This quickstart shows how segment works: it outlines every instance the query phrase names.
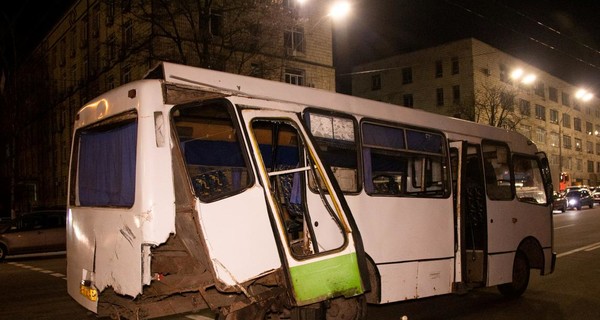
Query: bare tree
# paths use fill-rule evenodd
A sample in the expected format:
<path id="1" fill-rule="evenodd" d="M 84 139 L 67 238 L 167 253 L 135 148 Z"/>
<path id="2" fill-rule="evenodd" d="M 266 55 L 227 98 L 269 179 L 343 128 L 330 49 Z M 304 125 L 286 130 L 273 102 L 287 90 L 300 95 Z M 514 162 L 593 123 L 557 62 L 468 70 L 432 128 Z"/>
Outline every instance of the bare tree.
<path id="1" fill-rule="evenodd" d="M 484 83 L 475 91 L 474 116 L 475 122 L 484 123 L 497 127 L 502 127 L 511 130 L 515 130 L 522 118 L 515 112 L 518 91 L 510 85 L 501 85 Z"/>
<path id="2" fill-rule="evenodd" d="M 131 15 L 148 26 L 151 34 L 147 39 L 153 39 L 150 52 L 153 59 L 171 61 L 242 74 L 253 74 L 257 66 L 266 78 L 269 73 L 280 69 L 283 52 L 283 32 L 298 22 L 293 12 L 283 6 L 280 1 L 266 0 L 229 0 L 225 1 L 209 0 L 155 0 L 150 2 L 142 0 L 129 1 Z M 140 44 L 129 48 L 130 55 L 148 48 L 150 44 Z"/>

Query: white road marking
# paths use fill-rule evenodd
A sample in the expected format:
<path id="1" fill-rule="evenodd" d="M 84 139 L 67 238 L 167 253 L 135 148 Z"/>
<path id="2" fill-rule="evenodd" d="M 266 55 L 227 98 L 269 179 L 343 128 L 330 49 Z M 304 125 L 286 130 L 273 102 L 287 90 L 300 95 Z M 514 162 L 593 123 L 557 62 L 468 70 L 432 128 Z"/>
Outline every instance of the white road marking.
<path id="1" fill-rule="evenodd" d="M 62 278 L 63 280 L 67 280 L 66 275 L 53 271 L 40 268 L 20 263 L 12 262 L 8 262 L 7 264 L 22 268 L 27 269 L 31 271 L 36 271 L 45 274 L 49 274 L 53 276 L 58 278 Z"/>
<path id="2" fill-rule="evenodd" d="M 575 224 L 571 224 L 567 225 L 558 227 L 555 227 L 554 230 L 556 230 L 569 227 L 575 226 Z"/>
<path id="3" fill-rule="evenodd" d="M 600 248 L 600 245 L 586 249 L 584 250 L 587 252 L 598 249 Z"/>
<path id="4" fill-rule="evenodd" d="M 558 254 L 557 257 L 558 258 L 565 256 L 582 251 L 590 249 L 591 250 L 596 249 L 596 247 L 600 247 L 600 242 L 599 242 L 592 244 L 582 247 L 572 250 L 562 253 Z"/>

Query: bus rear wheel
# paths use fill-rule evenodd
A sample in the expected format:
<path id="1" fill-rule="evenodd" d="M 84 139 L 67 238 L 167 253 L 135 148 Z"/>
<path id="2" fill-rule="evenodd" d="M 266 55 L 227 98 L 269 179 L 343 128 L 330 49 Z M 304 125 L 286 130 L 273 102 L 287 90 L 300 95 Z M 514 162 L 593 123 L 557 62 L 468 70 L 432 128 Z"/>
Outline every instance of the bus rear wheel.
<path id="1" fill-rule="evenodd" d="M 513 265 L 512 282 L 507 283 L 498 285 L 498 289 L 500 293 L 507 297 L 512 298 L 516 298 L 522 295 L 525 291 L 527 289 L 530 275 L 530 267 L 529 262 L 526 255 L 521 251 L 517 251 L 515 257 L 514 263 Z"/>

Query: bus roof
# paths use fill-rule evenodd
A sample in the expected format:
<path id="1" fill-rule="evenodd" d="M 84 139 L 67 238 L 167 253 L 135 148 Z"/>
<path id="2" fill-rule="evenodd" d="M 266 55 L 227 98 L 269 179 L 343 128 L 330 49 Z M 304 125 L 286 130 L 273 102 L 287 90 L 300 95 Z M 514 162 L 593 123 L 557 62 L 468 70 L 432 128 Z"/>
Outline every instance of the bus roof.
<path id="1" fill-rule="evenodd" d="M 462 136 L 468 136 L 509 142 L 516 151 L 533 151 L 537 150 L 534 143 L 521 134 L 517 132 L 474 122 L 396 105 L 328 91 L 246 76 L 188 66 L 165 62 L 162 62 L 145 76 L 149 79 L 163 79 L 170 83 L 203 88 L 220 92 L 224 91 L 233 96 L 244 96 L 263 99 L 280 101 L 321 108 L 344 113 L 349 113 L 365 117 L 389 120 L 419 126 L 434 128 L 445 132 L 452 139 L 458 139 Z"/>

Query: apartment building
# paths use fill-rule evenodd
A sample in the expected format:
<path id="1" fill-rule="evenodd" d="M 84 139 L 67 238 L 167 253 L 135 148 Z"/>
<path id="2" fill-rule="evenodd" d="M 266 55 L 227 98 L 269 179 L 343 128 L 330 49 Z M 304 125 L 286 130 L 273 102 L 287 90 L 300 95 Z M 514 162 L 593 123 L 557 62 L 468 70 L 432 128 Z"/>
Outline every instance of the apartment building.
<path id="1" fill-rule="evenodd" d="M 537 144 L 539 148 L 548 154 L 555 177 L 555 190 L 559 187 L 558 181 L 562 177 L 568 177 L 568 184 L 596 185 L 600 183 L 600 100 L 590 96 L 585 102 L 580 95 L 580 88 L 530 64 L 476 39 L 469 38 L 421 50 L 398 55 L 358 66 L 353 70 L 352 91 L 353 95 L 493 125 L 519 131 Z M 499 111 L 505 111 L 504 115 L 500 115 Z"/>
<path id="2" fill-rule="evenodd" d="M 73 119 L 78 109 L 94 96 L 128 82 L 140 79 L 159 61 L 168 61 L 335 91 L 335 75 L 332 52 L 332 27 L 330 19 L 324 19 L 329 1 L 314 1 L 301 5 L 295 0 L 271 0 L 251 1 L 233 0 L 212 1 L 208 8 L 206 2 L 181 0 L 165 2 L 134 0 L 80 0 L 75 2 L 44 38 L 17 73 L 16 85 L 11 88 L 11 125 L 16 126 L 12 136 L 6 142 L 7 155 L 2 170 L 2 177 L 11 184 L 11 204 L 3 204 L 18 211 L 25 211 L 34 207 L 64 205 L 66 200 L 68 170 Z"/>

